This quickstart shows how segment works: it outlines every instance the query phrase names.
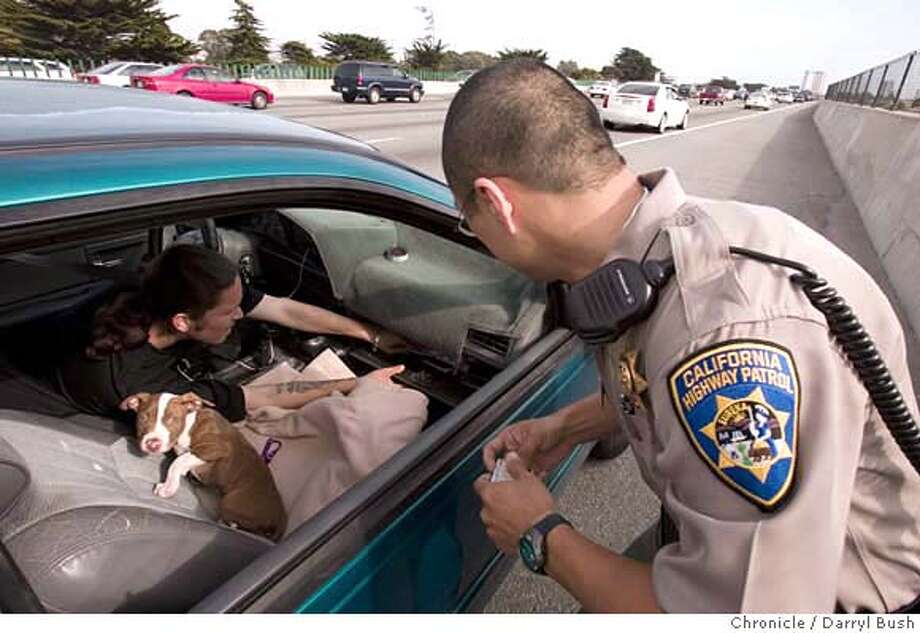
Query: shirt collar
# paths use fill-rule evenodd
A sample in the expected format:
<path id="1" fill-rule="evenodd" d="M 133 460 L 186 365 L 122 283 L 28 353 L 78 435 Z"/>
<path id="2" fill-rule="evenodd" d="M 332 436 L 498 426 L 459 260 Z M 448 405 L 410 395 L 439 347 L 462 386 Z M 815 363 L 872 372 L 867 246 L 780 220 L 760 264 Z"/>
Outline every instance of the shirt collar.
<path id="1" fill-rule="evenodd" d="M 672 216 L 687 201 L 687 196 L 672 169 L 667 168 L 642 174 L 637 178 L 647 191 L 630 215 L 607 256 L 605 262 L 618 258 L 639 259 L 666 219 Z"/>

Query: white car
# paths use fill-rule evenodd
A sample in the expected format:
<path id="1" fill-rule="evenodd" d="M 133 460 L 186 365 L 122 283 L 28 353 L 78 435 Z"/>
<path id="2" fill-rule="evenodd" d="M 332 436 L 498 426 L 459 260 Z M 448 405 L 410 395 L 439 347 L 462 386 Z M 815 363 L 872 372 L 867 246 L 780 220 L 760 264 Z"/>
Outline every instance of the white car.
<path id="1" fill-rule="evenodd" d="M 794 97 L 791 93 L 787 92 L 782 92 L 777 94 L 777 99 L 776 97 L 777 102 L 790 104 L 794 102 Z"/>
<path id="2" fill-rule="evenodd" d="M 87 83 L 123 87 L 131 87 L 131 75 L 144 75 L 164 67 L 160 64 L 147 62 L 114 61 L 76 76 L 81 81 Z"/>
<path id="3" fill-rule="evenodd" d="M 656 82 L 627 82 L 606 97 L 600 110 L 601 118 L 606 127 L 613 129 L 617 126 L 646 126 L 656 128 L 659 133 L 664 133 L 669 126 L 685 130 L 689 121 L 689 104 L 684 98 L 680 97 L 673 86 Z"/>
<path id="4" fill-rule="evenodd" d="M 614 84 L 609 81 L 597 81 L 592 83 L 587 90 L 588 95 L 592 98 L 599 97 L 605 97 L 610 94 L 611 90 L 614 88 Z"/>
<path id="5" fill-rule="evenodd" d="M 773 102 L 766 92 L 754 92 L 749 95 L 744 105 L 744 109 L 760 109 L 767 110 L 771 109 Z"/>
<path id="6" fill-rule="evenodd" d="M 69 66 L 61 62 L 53 60 L 11 57 L 0 57 L 0 78 L 16 78 L 58 80 L 73 80 L 74 76 Z"/>

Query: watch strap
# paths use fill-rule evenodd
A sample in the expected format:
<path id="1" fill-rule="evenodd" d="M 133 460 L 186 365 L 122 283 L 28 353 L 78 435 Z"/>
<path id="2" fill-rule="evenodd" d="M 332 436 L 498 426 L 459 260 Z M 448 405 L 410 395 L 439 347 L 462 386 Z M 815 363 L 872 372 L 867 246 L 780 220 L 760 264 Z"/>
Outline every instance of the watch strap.
<path id="1" fill-rule="evenodd" d="M 559 513 L 551 513 L 532 526 L 525 534 L 533 535 L 531 541 L 539 541 L 538 549 L 540 554 L 535 566 L 528 565 L 528 568 L 540 575 L 546 575 L 545 567 L 547 562 L 549 553 L 548 550 L 547 537 L 552 530 L 561 525 L 565 525 L 572 526 L 571 522 L 566 519 Z"/>

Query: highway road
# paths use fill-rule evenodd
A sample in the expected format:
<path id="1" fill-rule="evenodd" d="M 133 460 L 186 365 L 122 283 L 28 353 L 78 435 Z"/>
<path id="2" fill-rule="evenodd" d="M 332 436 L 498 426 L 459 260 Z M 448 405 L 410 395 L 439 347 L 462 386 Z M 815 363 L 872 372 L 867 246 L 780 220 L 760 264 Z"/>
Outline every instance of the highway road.
<path id="1" fill-rule="evenodd" d="M 784 106 L 768 112 L 744 111 L 739 101 L 721 106 L 692 106 L 689 129 L 659 135 L 649 131 L 633 130 L 611 132 L 614 141 L 633 169 L 641 172 L 667 166 L 675 169 L 688 193 L 715 198 L 729 198 L 774 206 L 789 212 L 836 243 L 874 276 L 897 308 L 894 292 L 872 247 L 855 206 L 834 169 L 811 117 L 815 103 Z M 440 161 L 440 136 L 450 98 L 426 96 L 421 103 L 343 104 L 336 95 L 282 100 L 268 113 L 360 138 L 442 180 Z M 610 462 L 588 462 L 564 491 L 558 506 L 585 535 L 619 552 L 658 517 L 658 502 L 641 480 L 630 451 Z M 578 611 L 577 603 L 550 579 L 533 576 L 519 562 L 485 609 L 493 613 L 554 613 Z M 908 333 L 910 357 L 915 390 L 920 394 L 920 344 L 901 313 L 901 321 Z"/>

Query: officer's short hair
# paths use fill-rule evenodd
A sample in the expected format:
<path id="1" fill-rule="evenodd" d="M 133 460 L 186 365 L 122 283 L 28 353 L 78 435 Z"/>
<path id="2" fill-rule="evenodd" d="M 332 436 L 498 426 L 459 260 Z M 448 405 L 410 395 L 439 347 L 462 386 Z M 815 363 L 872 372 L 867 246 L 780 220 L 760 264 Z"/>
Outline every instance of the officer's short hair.
<path id="1" fill-rule="evenodd" d="M 600 185 L 625 165 L 625 161 L 613 145 L 593 102 L 559 72 L 537 60 L 516 59 L 495 64 L 472 75 L 454 97 L 445 121 L 442 148 L 442 163 L 448 183 L 461 205 L 471 196 L 476 177 L 507 176 L 538 190 L 558 193 L 582 190 Z"/>

